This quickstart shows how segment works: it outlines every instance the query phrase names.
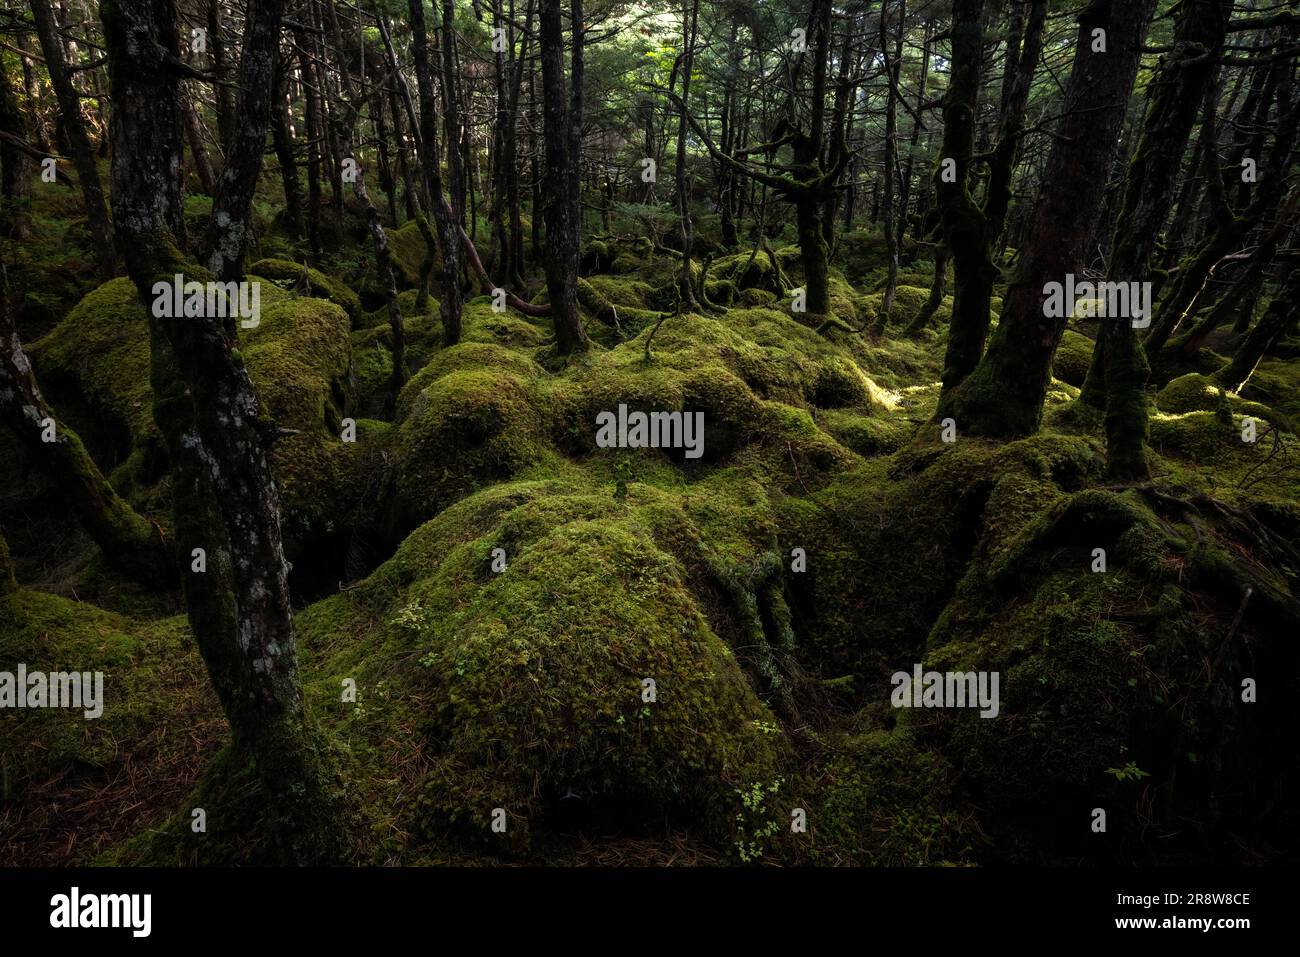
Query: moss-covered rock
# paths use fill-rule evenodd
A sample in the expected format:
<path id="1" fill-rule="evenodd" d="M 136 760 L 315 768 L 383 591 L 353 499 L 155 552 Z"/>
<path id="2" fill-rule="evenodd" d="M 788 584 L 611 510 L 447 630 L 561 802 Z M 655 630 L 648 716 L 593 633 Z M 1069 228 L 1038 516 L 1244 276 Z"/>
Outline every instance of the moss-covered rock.
<path id="1" fill-rule="evenodd" d="M 263 309 L 259 326 L 243 331 L 241 352 L 262 400 L 281 427 L 318 431 L 338 436 L 342 420 L 354 402 L 351 368 L 352 357 L 348 315 L 338 306 L 306 296 Z"/>
<path id="2" fill-rule="evenodd" d="M 252 275 L 263 277 L 298 295 L 325 299 L 343 308 L 351 322 L 360 324 L 364 317 L 359 296 L 344 283 L 317 270 L 288 260 L 262 259 L 248 267 L 248 272 Z M 305 268 L 307 276 L 306 283 L 301 279 Z"/>
<path id="3" fill-rule="evenodd" d="M 1091 339 L 1071 329 L 1066 328 L 1053 359 L 1052 373 L 1054 377 L 1077 387 L 1081 387 L 1086 376 L 1091 363 L 1094 344 Z"/>
<path id="4" fill-rule="evenodd" d="M 394 478 L 397 528 L 409 528 L 440 511 L 478 487 L 512 477 L 541 458 L 546 451 L 547 415 L 536 384 L 500 369 L 453 369 L 424 377 L 404 390 L 396 447 L 398 460 Z"/>
<path id="5" fill-rule="evenodd" d="M 301 625 L 309 643 L 319 627 L 348 630 L 361 620 L 371 623 L 352 640 L 357 650 L 377 641 L 409 663 L 390 676 L 425 706 L 420 719 L 424 768 L 407 825 L 430 837 L 450 832 L 499 850 L 520 849 L 566 811 L 565 800 L 580 800 L 587 819 L 613 813 L 627 826 L 670 813 L 726 839 L 739 803 L 735 790 L 774 779 L 778 740 L 763 729 L 777 727 L 751 689 L 731 651 L 710 626 L 678 561 L 655 541 L 657 495 L 635 491 L 625 502 L 559 483 L 508 484 L 478 494 L 448 509 L 409 537 L 394 558 L 358 587 L 308 612 Z M 493 808 L 505 809 L 506 833 L 492 831 Z M 504 549 L 504 570 L 493 572 L 493 548 Z"/>

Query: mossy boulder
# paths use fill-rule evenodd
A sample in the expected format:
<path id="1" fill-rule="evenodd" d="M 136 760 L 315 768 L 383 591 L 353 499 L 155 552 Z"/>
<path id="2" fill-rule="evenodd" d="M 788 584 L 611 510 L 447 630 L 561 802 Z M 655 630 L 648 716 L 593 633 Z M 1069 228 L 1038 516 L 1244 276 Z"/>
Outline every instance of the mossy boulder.
<path id="1" fill-rule="evenodd" d="M 83 863 L 131 829 L 151 827 L 183 801 L 205 758 L 224 733 L 224 721 L 183 617 L 137 619 L 102 610 L 86 602 L 21 588 L 0 596 L 0 670 L 11 672 L 22 662 L 32 672 L 102 672 L 102 693 L 95 718 L 87 719 L 84 708 L 54 707 L 7 710 L 0 731 L 0 752 L 8 826 L 0 850 L 7 860 L 22 859 L 47 863 Z M 116 809 L 112 815 L 101 813 L 106 801 Z"/>
<path id="2" fill-rule="evenodd" d="M 248 273 L 270 280 L 286 290 L 293 291 L 300 295 L 325 299 L 343 308 L 352 323 L 360 324 L 364 316 L 359 296 L 344 283 L 313 268 L 287 260 L 262 259 L 248 267 Z M 306 285 L 302 285 L 302 275 L 305 267 L 307 275 Z"/>
<path id="3" fill-rule="evenodd" d="M 39 377 L 59 405 L 86 412 L 73 425 L 90 433 L 104 427 L 125 434 L 129 444 L 154 436 L 147 317 L 128 278 L 110 280 L 87 296 L 50 334 L 30 347 Z M 259 325 L 240 330 L 242 356 L 272 416 L 283 426 L 302 429 L 323 429 L 337 434 L 338 421 L 350 401 L 349 373 L 351 357 L 347 315 L 336 306 L 312 298 L 263 293 Z"/>
<path id="4" fill-rule="evenodd" d="M 449 833 L 499 852 L 522 850 L 569 811 L 566 801 L 582 802 L 582 820 L 608 819 L 635 828 L 670 815 L 724 840 L 733 830 L 739 789 L 774 780 L 780 734 L 769 712 L 758 700 L 728 647 L 711 628 L 679 561 L 654 540 L 656 496 L 634 493 L 626 503 L 554 482 L 527 482 L 486 490 L 452 507 L 411 535 L 393 558 L 359 586 L 305 613 L 301 628 L 309 644 L 320 629 L 352 631 L 355 644 L 387 647 L 405 664 L 387 674 L 424 707 L 418 719 L 423 753 L 417 797 L 406 824 L 430 838 Z M 504 808 L 508 827 L 503 835 L 492 831 L 493 808 Z M 493 572 L 493 548 L 505 550 L 505 570 Z"/>
<path id="5" fill-rule="evenodd" d="M 351 373 L 352 357 L 348 315 L 337 305 L 305 296 L 263 309 L 259 326 L 242 331 L 241 351 L 260 397 L 280 426 L 339 435 L 342 420 L 354 401 Z"/>
<path id="6" fill-rule="evenodd" d="M 396 443 L 394 526 L 405 530 L 432 516 L 475 489 L 512 477 L 540 459 L 547 449 L 548 425 L 544 402 L 536 384 L 526 378 L 498 369 L 457 368 L 444 362 L 438 369 L 407 386 L 403 393 Z"/>
<path id="7" fill-rule="evenodd" d="M 1081 387 L 1091 364 L 1094 344 L 1091 339 L 1071 329 L 1066 329 L 1055 353 L 1053 359 L 1052 373 L 1055 378 L 1077 387 Z"/>
<path id="8" fill-rule="evenodd" d="M 138 299 L 135 284 L 126 277 L 107 282 L 85 296 L 49 334 L 28 347 L 43 390 L 76 431 L 92 439 L 91 452 L 102 456 L 100 439 L 110 434 L 115 437 L 116 455 L 124 457 L 138 438 L 153 433 L 152 397 L 147 316 Z"/>
<path id="9" fill-rule="evenodd" d="M 387 230 L 387 237 L 392 263 L 400 286 L 408 288 L 418 287 L 421 269 L 429 252 L 428 247 L 416 221 L 408 221 L 399 228 Z M 441 267 L 441 256 L 434 249 L 432 270 L 435 274 Z"/>
<path id="10" fill-rule="evenodd" d="M 1168 413 L 1181 413 L 1215 410 L 1225 400 L 1223 387 L 1216 385 L 1209 377 L 1196 373 L 1190 373 L 1171 380 L 1156 396 L 1156 406 L 1160 411 Z"/>

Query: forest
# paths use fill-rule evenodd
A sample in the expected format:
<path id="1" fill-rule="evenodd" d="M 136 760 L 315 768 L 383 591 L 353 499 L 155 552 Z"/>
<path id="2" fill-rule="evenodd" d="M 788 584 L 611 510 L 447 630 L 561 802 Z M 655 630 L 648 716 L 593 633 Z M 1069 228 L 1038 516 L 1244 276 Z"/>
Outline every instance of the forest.
<path id="1" fill-rule="evenodd" d="M 1300 753 L 1291 706 L 1300 684 L 1300 0 L 0 0 L 0 864 L 23 866 L 351 865 L 817 866 L 1084 865 L 1233 867 L 1300 862 Z"/>

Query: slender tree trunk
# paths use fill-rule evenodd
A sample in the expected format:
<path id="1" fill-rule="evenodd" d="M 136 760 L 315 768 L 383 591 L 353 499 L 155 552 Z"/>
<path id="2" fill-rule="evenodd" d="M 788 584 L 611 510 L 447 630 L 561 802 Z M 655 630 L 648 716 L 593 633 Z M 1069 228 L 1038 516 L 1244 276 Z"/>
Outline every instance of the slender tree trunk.
<path id="1" fill-rule="evenodd" d="M 191 100 L 186 99 L 184 106 L 186 130 L 186 135 L 195 166 L 195 170 L 204 192 L 210 196 L 216 195 L 216 177 L 210 162 L 206 147 L 203 141 L 202 129 L 198 114 Z"/>
<path id="2" fill-rule="evenodd" d="M 1234 354 L 1231 362 L 1213 377 L 1231 392 L 1240 392 L 1265 354 L 1286 332 L 1300 314 L 1300 271 L 1287 261 L 1287 273 L 1283 287 Z"/>
<path id="3" fill-rule="evenodd" d="M 1206 239 L 1182 265 L 1172 289 L 1162 302 L 1146 341 L 1147 351 L 1154 360 L 1186 318 L 1192 315 L 1210 277 L 1223 258 L 1239 246 L 1253 228 L 1273 215 L 1281 198 L 1281 191 L 1276 188 L 1260 192 L 1241 214 L 1236 214 L 1228 205 L 1217 145 L 1218 86 L 1211 84 L 1207 88 L 1203 123 L 1207 145 L 1203 155 L 1204 173 L 1207 183 L 1206 195 L 1213 227 Z M 1266 183 L 1281 183 L 1292 160 L 1296 123 L 1300 121 L 1300 108 L 1292 107 L 1290 78 L 1291 66 L 1288 62 L 1282 70 L 1275 64 L 1274 76 L 1267 89 L 1277 94 L 1278 112 L 1276 134 L 1268 160 L 1259 174 Z M 1264 123 L 1268 108 L 1267 102 L 1259 108 L 1258 121 Z M 1262 144 L 1251 152 L 1262 153 Z"/>
<path id="4" fill-rule="evenodd" d="M 30 237 L 30 181 L 32 166 L 30 157 L 9 140 L 0 140 L 0 237 L 22 242 Z M 6 70 L 0 67 L 0 131 L 20 141 L 26 141 L 26 125 Z"/>
<path id="5" fill-rule="evenodd" d="M 951 34 L 952 57 L 950 81 L 943 105 L 944 125 L 941 167 L 936 171 L 934 187 L 954 265 L 956 288 L 942 379 L 945 395 L 957 387 L 978 364 L 989 325 L 990 297 L 997 270 L 990 257 L 990 244 L 985 216 L 970 194 L 969 184 L 975 146 L 975 124 L 983 51 L 984 0 L 954 0 Z"/>
<path id="6" fill-rule="evenodd" d="M 204 548 L 207 569 L 183 575 L 190 625 L 232 729 L 233 747 L 252 761 L 261 782 L 280 861 L 306 863 L 339 857 L 341 837 L 328 759 L 306 718 L 298 682 L 293 617 L 281 537 L 278 494 L 270 465 L 270 439 L 257 396 L 227 324 L 213 317 L 163 318 L 149 312 L 155 416 L 170 451 L 177 540 L 182 556 Z M 113 200 L 128 270 L 143 303 L 151 303 L 153 282 L 180 272 L 205 275 L 185 262 L 171 238 L 184 213 L 175 171 L 181 159 L 183 114 L 178 79 L 155 51 L 179 55 L 173 0 L 103 0 L 100 6 L 109 58 L 113 109 Z M 235 137 L 250 149 L 252 137 Z"/>
<path id="7" fill-rule="evenodd" d="M 35 61 L 27 52 L 29 48 L 29 41 L 26 31 L 18 30 L 15 36 L 15 44 L 22 54 L 21 59 L 25 92 L 35 135 L 36 147 L 47 156 L 51 151 L 51 143 L 41 111 L 42 92 L 40 80 L 35 67 Z"/>
<path id="8" fill-rule="evenodd" d="M 1293 192 L 1278 221 L 1263 237 L 1250 257 L 1243 272 L 1214 306 L 1180 342 L 1176 343 L 1178 359 L 1183 362 L 1192 360 L 1213 331 L 1231 319 L 1245 306 L 1249 315 L 1249 304 L 1255 302 L 1266 271 L 1272 262 L 1280 244 L 1295 226 L 1297 205 L 1300 201 L 1300 193 Z"/>
<path id="9" fill-rule="evenodd" d="M 220 81 L 228 81 L 230 77 L 229 57 L 226 49 L 225 32 L 223 18 L 223 0 L 207 0 L 207 20 L 208 36 L 207 41 L 213 61 L 213 72 Z M 230 86 L 225 82 L 219 82 L 214 85 L 215 109 L 218 134 L 223 154 L 229 150 L 232 136 L 234 109 Z"/>
<path id="10" fill-rule="evenodd" d="M 49 0 L 29 0 L 36 29 L 58 104 L 63 126 L 68 139 L 73 163 L 76 168 L 99 273 L 104 278 L 112 277 L 115 267 L 114 238 L 92 149 L 86 130 L 78 93 L 68 72 L 63 44 L 57 31 Z"/>
<path id="11" fill-rule="evenodd" d="M 940 238 L 934 249 L 934 268 L 929 297 L 927 301 L 908 326 L 904 333 L 911 337 L 924 329 L 941 306 L 946 293 L 946 274 L 951 255 L 946 243 Z"/>
<path id="12" fill-rule="evenodd" d="M 402 182 L 402 194 L 404 211 L 407 220 L 417 219 L 417 192 L 410 168 L 405 141 L 404 123 L 399 101 L 399 94 L 394 90 L 390 90 L 387 98 L 392 124 L 397 168 Z"/>
<path id="13" fill-rule="evenodd" d="M 905 5 L 900 0 L 899 11 L 898 37 L 892 59 L 886 54 L 885 71 L 887 76 L 883 159 L 884 173 L 881 186 L 882 196 L 883 229 L 887 269 L 885 286 L 879 313 L 872 323 L 872 333 L 879 336 L 886 329 L 893 308 L 899 267 L 899 245 L 895 219 L 894 176 L 898 161 L 897 150 L 896 94 L 901 70 L 902 50 L 902 36 L 904 32 Z M 889 6 L 888 0 L 882 0 L 879 29 L 881 51 L 887 51 L 889 47 L 888 14 Z"/>
<path id="14" fill-rule="evenodd" d="M 509 283 L 509 273 L 513 258 L 510 233 L 507 222 L 507 183 L 510 173 L 506 165 L 506 140 L 514 135 L 509 107 L 509 70 L 507 64 L 507 53 L 513 54 L 513 30 L 507 31 L 504 21 L 502 0 L 492 0 L 494 104 L 494 117 L 490 158 L 491 200 L 489 212 L 493 248 L 490 258 L 492 270 L 505 281 Z M 500 36 L 504 43 L 495 42 Z"/>
<path id="15" fill-rule="evenodd" d="M 924 25 L 923 44 L 915 113 L 910 132 L 907 158 L 900 186 L 900 215 L 897 227 L 898 240 L 901 246 L 908 225 L 911 188 L 915 158 L 923 125 L 921 121 L 924 115 L 923 110 L 926 98 L 931 52 L 932 21 L 927 18 Z M 907 261 L 911 263 L 914 253 L 908 256 Z"/>
<path id="16" fill-rule="evenodd" d="M 297 240 L 303 235 L 302 198 L 298 169 L 291 129 L 291 120 L 289 96 L 289 65 L 286 61 L 276 73 L 277 80 L 274 93 L 272 137 L 285 198 L 284 220 L 287 231 L 292 239 Z"/>
<path id="17" fill-rule="evenodd" d="M 679 292 L 683 311 L 697 311 L 701 306 L 696 300 L 691 275 L 692 233 L 686 164 L 687 113 L 689 107 L 690 83 L 694 57 L 694 51 L 699 0 L 694 0 L 688 5 L 684 3 L 682 8 L 683 22 L 682 104 L 679 116 L 675 171 L 675 179 L 682 251 L 682 263 L 679 281 Z"/>
<path id="18" fill-rule="evenodd" d="M 369 194 L 359 152 L 354 144 L 357 129 L 361 122 L 360 107 L 366 100 L 363 77 L 360 92 L 355 86 L 342 54 L 338 52 L 336 66 L 345 96 L 338 133 L 341 151 L 357 165 L 352 181 L 354 194 L 364 210 L 376 257 L 376 271 L 384 286 L 391 340 L 392 366 L 389 395 L 384 410 L 391 416 L 396 406 L 397 398 L 407 378 L 405 355 L 406 336 L 386 232 L 381 224 L 379 213 Z M 337 43 L 342 37 L 331 5 L 331 20 L 336 36 L 336 52 L 342 48 Z"/>
<path id="19" fill-rule="evenodd" d="M 573 0 L 574 46 L 570 82 L 575 88 L 571 104 L 566 101 L 568 93 L 564 67 L 564 47 L 560 0 L 541 0 L 539 41 L 542 70 L 545 157 L 546 161 L 545 204 L 546 239 L 542 255 L 558 350 L 562 355 L 583 351 L 589 346 L 577 309 L 577 279 L 579 254 L 578 217 L 580 180 L 577 168 L 581 158 L 574 150 L 575 140 L 580 151 L 581 138 L 582 30 L 581 0 Z"/>
<path id="20" fill-rule="evenodd" d="M 1168 215 L 1174 181 L 1171 171 L 1178 169 L 1214 67 L 1213 58 L 1222 46 L 1231 0 L 1186 0 L 1178 9 L 1173 53 L 1165 60 L 1153 85 L 1140 140 L 1130 164 L 1120 218 L 1126 225 L 1124 234 L 1116 230 L 1117 241 L 1111 257 L 1109 273 L 1114 281 L 1145 282 L 1161 228 Z M 1103 409 L 1108 402 L 1106 372 L 1115 340 L 1120 340 L 1117 354 L 1132 355 L 1134 348 L 1127 340 L 1136 336 L 1128 322 L 1106 322 L 1103 327 L 1080 397 L 1084 402 Z M 1134 409 L 1137 404 L 1132 396 L 1122 404 Z"/>
<path id="21" fill-rule="evenodd" d="M 528 56 L 534 7 L 533 0 L 528 0 L 524 20 L 524 30 L 511 84 L 508 112 L 511 122 L 505 137 L 505 163 L 507 202 L 509 207 L 511 260 L 506 271 L 507 279 L 518 288 L 524 288 L 524 244 L 521 209 L 520 164 L 518 158 L 518 133 L 513 120 L 518 114 L 524 68 Z"/>
<path id="22" fill-rule="evenodd" d="M 249 10 L 240 65 L 240 89 L 237 113 L 227 148 L 226 161 L 213 205 L 204 243 L 204 264 L 221 282 L 242 278 L 244 258 L 248 242 L 253 198 L 261 171 L 266 137 L 274 106 L 282 0 L 260 0 Z"/>
<path id="23" fill-rule="evenodd" d="M 442 24 L 440 43 L 440 51 L 442 64 L 442 77 L 441 88 L 444 111 L 444 124 L 447 155 L 448 192 L 456 224 L 465 225 L 467 205 L 466 165 L 462 145 L 462 125 L 460 121 L 459 86 L 456 65 L 454 10 L 453 0 L 441 0 Z"/>
<path id="24" fill-rule="evenodd" d="M 376 139 L 379 164 L 380 189 L 385 195 L 389 218 L 389 225 L 395 229 L 400 225 L 396 195 L 397 183 L 392 155 L 390 151 L 387 124 L 384 92 L 382 88 L 376 88 L 371 99 L 371 107 Z"/>
<path id="25" fill-rule="evenodd" d="M 323 135 L 317 92 L 308 39 L 304 30 L 294 30 L 297 45 L 304 92 L 304 118 L 306 138 L 306 160 L 308 179 L 308 191 L 306 229 L 313 262 L 319 263 L 322 255 L 321 216 L 323 198 L 321 178 L 321 143 Z"/>
<path id="26" fill-rule="evenodd" d="M 444 200 L 440 170 L 437 131 L 438 117 L 430 64 L 428 34 L 421 0 L 409 0 L 410 19 L 413 41 L 413 54 L 420 106 L 419 129 L 416 144 L 437 230 L 442 263 L 442 284 L 440 308 L 444 344 L 450 346 L 459 342 L 461 329 L 461 310 L 460 265 L 458 228 L 451 209 Z"/>

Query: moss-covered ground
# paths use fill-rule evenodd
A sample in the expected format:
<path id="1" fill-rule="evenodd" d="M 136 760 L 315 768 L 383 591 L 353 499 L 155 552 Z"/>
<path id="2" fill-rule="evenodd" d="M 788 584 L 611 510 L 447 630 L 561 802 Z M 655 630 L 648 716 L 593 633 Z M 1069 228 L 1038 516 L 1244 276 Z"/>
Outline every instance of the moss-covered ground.
<path id="1" fill-rule="evenodd" d="M 930 262 L 906 264 L 883 336 L 862 331 L 882 309 L 883 250 L 870 233 L 846 236 L 837 247 L 831 301 L 842 323 L 818 329 L 790 310 L 798 250 L 733 254 L 714 258 L 705 284 L 716 311 L 675 315 L 668 299 L 680 261 L 610 239 L 590 259 L 582 307 L 593 350 L 566 363 L 555 355 L 549 323 L 468 299 L 461 344 L 443 348 L 436 293 L 416 308 L 423 242 L 412 225 L 394 235 L 411 378 L 390 404 L 390 328 L 363 269 L 306 270 L 288 245 L 269 238 L 248 273 L 263 282 L 261 325 L 242 334 L 241 351 L 270 415 L 287 433 L 274 447 L 307 708 L 336 750 L 357 863 L 751 863 L 882 864 L 1259 862 L 1283 857 L 1296 838 L 1296 811 L 1276 800 L 1297 785 L 1288 696 L 1295 691 L 1300 575 L 1300 475 L 1295 428 L 1300 360 L 1268 357 L 1241 395 L 1221 393 L 1210 370 L 1190 372 L 1153 390 L 1154 481 L 1136 487 L 1106 484 L 1101 419 L 1076 402 L 1095 332 L 1072 324 L 1058 353 L 1042 433 L 1017 442 L 943 441 L 933 418 L 951 298 L 917 334 L 903 332 L 929 296 Z M 0 596 L 0 665 L 105 672 L 106 704 L 101 720 L 55 709 L 4 714 L 0 741 L 0 860 L 30 863 L 254 863 L 264 858 L 265 816 L 254 777 L 224 750 L 227 731 L 176 598 L 120 582 L 7 436 L 0 436 L 1 518 L 19 587 Z M 127 279 L 87 287 L 27 299 L 30 353 L 46 393 L 125 496 L 165 530 L 171 525 L 165 454 L 152 419 L 146 318 Z M 891 707 L 892 673 L 931 670 L 999 672 L 1000 713 Z M 597 447 L 596 416 L 619 408 L 704 414 L 704 453 Z M 1104 836 L 1089 827 L 1096 807 L 1109 813 Z M 1258 681 L 1258 702 L 1242 702 L 1243 680 Z M 191 829 L 193 808 L 205 808 L 207 832 Z"/>

